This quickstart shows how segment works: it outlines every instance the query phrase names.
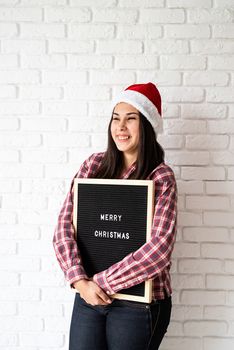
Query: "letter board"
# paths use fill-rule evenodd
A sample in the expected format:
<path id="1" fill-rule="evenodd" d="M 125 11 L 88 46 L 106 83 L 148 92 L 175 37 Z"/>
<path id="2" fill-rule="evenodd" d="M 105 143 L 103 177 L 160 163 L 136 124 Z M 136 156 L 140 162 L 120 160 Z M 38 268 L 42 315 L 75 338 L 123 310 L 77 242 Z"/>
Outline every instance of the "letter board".
<path id="1" fill-rule="evenodd" d="M 88 276 L 91 277 L 96 273 L 104 270 L 138 249 L 145 243 L 150 240 L 154 199 L 154 183 L 150 180 L 138 180 L 74 179 L 74 203 L 73 222 L 75 229 L 77 242 L 81 256 L 83 266 Z M 152 296 L 152 280 L 138 284 L 130 288 L 124 289 L 111 296 L 118 299 L 132 300 L 142 302 L 151 302 Z"/>

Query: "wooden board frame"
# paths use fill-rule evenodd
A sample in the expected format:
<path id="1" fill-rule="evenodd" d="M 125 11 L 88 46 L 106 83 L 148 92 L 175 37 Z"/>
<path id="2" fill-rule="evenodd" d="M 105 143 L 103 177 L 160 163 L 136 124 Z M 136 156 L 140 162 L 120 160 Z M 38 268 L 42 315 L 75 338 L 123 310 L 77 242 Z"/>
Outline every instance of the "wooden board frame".
<path id="1" fill-rule="evenodd" d="M 147 186 L 147 213 L 146 234 L 146 238 L 145 242 L 150 241 L 151 237 L 151 231 L 154 209 L 154 182 L 151 180 L 145 180 L 111 179 L 106 179 L 84 178 L 76 178 L 74 181 L 74 200 L 73 221 L 73 225 L 75 229 L 75 234 L 77 235 L 78 228 L 77 225 L 78 202 L 79 190 L 79 184 L 88 184 L 118 185 Z M 113 298 L 124 300 L 136 301 L 137 302 L 150 303 L 152 300 L 152 279 L 145 281 L 144 296 L 133 295 L 121 293 L 117 293 L 111 296 Z"/>

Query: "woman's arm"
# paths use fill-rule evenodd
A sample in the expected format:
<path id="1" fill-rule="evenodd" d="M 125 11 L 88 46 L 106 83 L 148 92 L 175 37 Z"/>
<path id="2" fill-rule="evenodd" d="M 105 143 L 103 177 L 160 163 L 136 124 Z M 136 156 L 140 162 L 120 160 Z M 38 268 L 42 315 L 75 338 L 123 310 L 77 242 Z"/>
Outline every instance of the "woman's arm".
<path id="1" fill-rule="evenodd" d="M 106 292 L 112 294 L 152 278 L 161 273 L 170 263 L 171 255 L 175 240 L 177 216 L 177 189 L 176 182 L 174 178 L 174 174 L 171 172 L 165 174 L 161 174 L 155 178 L 155 195 L 156 201 L 152 229 L 151 240 L 145 244 L 136 251 L 128 255 L 123 259 L 105 270 L 93 276 L 93 280 Z"/>

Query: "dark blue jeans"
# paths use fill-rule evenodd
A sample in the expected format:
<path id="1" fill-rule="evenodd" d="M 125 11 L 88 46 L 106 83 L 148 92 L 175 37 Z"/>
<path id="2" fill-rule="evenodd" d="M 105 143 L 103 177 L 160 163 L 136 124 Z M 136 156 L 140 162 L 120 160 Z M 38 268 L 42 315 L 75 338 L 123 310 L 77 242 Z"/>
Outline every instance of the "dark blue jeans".
<path id="1" fill-rule="evenodd" d="M 88 304 L 76 293 L 70 329 L 70 341 L 69 350 L 157 350 L 167 330 L 168 325 L 170 321 L 171 309 L 171 297 L 148 304 L 118 300 L 114 300 L 111 305 L 105 306 L 92 306 Z"/>

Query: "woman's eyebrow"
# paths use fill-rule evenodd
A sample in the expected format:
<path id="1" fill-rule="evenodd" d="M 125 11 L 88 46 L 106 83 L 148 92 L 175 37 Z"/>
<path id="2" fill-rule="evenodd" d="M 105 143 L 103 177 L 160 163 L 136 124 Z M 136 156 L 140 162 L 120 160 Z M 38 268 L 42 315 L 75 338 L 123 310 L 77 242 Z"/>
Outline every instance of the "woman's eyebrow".
<path id="1" fill-rule="evenodd" d="M 126 115 L 132 115 L 130 114 L 140 115 L 136 112 L 128 112 L 130 113 L 126 113 Z M 113 112 L 113 115 L 118 115 L 119 117 L 119 114 L 115 112 Z"/>

